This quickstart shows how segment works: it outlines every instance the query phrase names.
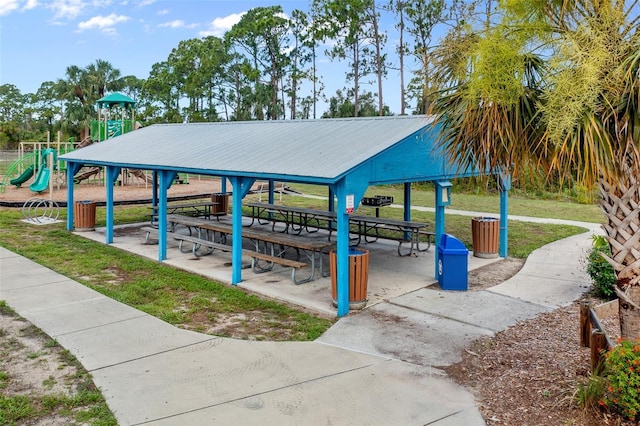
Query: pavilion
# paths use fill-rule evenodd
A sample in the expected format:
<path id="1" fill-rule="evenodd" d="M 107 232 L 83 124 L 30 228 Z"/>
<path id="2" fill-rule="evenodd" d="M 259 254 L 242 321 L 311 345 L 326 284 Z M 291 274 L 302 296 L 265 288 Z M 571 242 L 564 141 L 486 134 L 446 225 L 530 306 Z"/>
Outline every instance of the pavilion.
<path id="1" fill-rule="evenodd" d="M 204 123 L 154 125 L 62 155 L 60 159 L 67 162 L 68 201 L 67 230 L 73 230 L 74 175 L 84 166 L 102 166 L 106 168 L 106 218 L 106 244 L 113 243 L 114 196 L 113 186 L 122 168 L 147 170 L 152 172 L 158 188 L 154 196 L 158 201 L 159 224 L 158 261 L 164 261 L 167 256 L 167 191 L 178 173 L 222 177 L 224 192 L 227 179 L 232 185 L 232 285 L 242 283 L 242 202 L 256 180 L 312 184 L 327 186 L 329 195 L 328 209 L 336 212 L 337 293 L 338 317 L 349 313 L 348 284 L 349 215 L 356 210 L 369 185 L 404 184 L 404 220 L 411 220 L 411 182 L 433 182 L 435 186 L 436 215 L 435 232 L 437 245 L 444 231 L 444 210 L 450 199 L 451 179 L 486 174 L 481 170 L 461 170 L 457 164 L 444 156 L 437 144 L 438 128 L 425 116 L 364 118 Z M 510 180 L 496 173 L 501 188 L 500 209 L 500 257 L 507 257 L 507 195 Z M 273 192 L 269 201 L 273 203 Z"/>

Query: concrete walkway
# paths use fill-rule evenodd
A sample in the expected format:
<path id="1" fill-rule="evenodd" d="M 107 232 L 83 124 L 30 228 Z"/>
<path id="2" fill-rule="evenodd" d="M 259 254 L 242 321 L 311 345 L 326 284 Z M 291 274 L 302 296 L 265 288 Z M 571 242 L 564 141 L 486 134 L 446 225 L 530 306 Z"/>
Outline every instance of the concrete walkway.
<path id="1" fill-rule="evenodd" d="M 121 425 L 153 424 L 158 425 L 346 424 L 405 425 L 484 425 L 470 393 L 450 381 L 438 367 L 457 362 L 463 349 L 478 337 L 493 334 L 519 321 L 570 303 L 587 290 L 588 279 L 581 263 L 591 245 L 591 235 L 600 231 L 596 224 L 572 223 L 587 228 L 589 232 L 549 244 L 531 254 L 522 270 L 510 280 L 484 291 L 448 292 L 424 288 L 378 303 L 359 313 L 341 319 L 317 341 L 288 343 L 239 341 L 182 330 L 104 296 L 80 284 L 0 247 L 0 299 L 73 353 L 91 373 Z"/>

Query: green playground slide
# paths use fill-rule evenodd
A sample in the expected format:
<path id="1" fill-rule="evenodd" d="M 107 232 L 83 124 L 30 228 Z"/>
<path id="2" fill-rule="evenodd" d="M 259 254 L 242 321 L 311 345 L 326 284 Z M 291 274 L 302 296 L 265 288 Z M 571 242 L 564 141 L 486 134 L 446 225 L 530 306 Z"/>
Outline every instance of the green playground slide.
<path id="1" fill-rule="evenodd" d="M 24 183 L 30 179 L 34 174 L 34 166 L 32 165 L 27 168 L 24 171 L 21 175 L 15 178 L 10 181 L 10 184 L 19 187 Z"/>
<path id="2" fill-rule="evenodd" d="M 5 192 L 6 187 L 10 185 L 10 181 L 20 174 L 20 170 L 24 170 L 30 166 L 34 165 L 37 161 L 38 157 L 36 153 L 33 153 L 22 156 L 10 164 L 5 173 L 0 184 L 0 193 Z"/>
<path id="3" fill-rule="evenodd" d="M 50 172 L 50 168 L 42 166 L 39 170 L 34 182 L 29 187 L 31 191 L 39 193 L 44 191 L 48 189 L 49 184 Z"/>

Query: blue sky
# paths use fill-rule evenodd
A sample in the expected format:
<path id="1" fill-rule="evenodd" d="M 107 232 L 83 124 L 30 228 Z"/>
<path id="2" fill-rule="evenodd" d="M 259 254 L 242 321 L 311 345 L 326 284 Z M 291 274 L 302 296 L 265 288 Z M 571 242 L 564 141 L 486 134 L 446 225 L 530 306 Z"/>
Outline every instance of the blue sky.
<path id="1" fill-rule="evenodd" d="M 240 17 L 242 13 L 254 7 L 280 4 L 287 15 L 294 9 L 309 10 L 309 0 L 271 1 L 177 0 L 0 0 L 0 84 L 13 84 L 23 93 L 35 93 L 43 82 L 65 78 L 65 69 L 71 65 L 85 67 L 97 59 L 107 60 L 124 75 L 135 75 L 139 78 L 147 78 L 153 64 L 166 60 L 170 52 L 182 40 L 211 35 L 222 36 Z M 325 85 L 325 95 L 330 96 L 335 90 L 352 84 L 345 82 L 343 66 L 323 59 L 317 67 Z M 383 90 L 385 102 L 397 114 L 400 109 L 398 72 L 390 70 Z M 382 26 L 388 35 L 388 49 L 393 49 L 398 36 L 391 20 L 385 19 Z M 377 90 L 375 85 L 363 87 L 373 92 Z M 320 106 L 320 112 L 324 111 L 324 106 Z"/>

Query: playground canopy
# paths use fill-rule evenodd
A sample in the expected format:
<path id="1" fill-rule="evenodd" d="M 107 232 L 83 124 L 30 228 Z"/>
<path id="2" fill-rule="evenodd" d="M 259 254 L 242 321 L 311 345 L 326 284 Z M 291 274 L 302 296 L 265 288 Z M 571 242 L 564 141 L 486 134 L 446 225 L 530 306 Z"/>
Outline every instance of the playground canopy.
<path id="1" fill-rule="evenodd" d="M 460 170 L 457 164 L 447 159 L 436 143 L 438 130 L 426 116 L 397 117 L 205 123 L 153 125 L 61 156 L 68 164 L 68 206 L 73 206 L 73 175 L 84 165 L 106 166 L 108 182 L 115 182 L 121 168 L 149 170 L 157 177 L 159 196 L 159 217 L 166 216 L 167 192 L 177 173 L 186 173 L 216 176 L 229 180 L 233 188 L 232 207 L 232 285 L 242 282 L 242 201 L 256 180 L 305 183 L 328 186 L 329 192 L 329 209 L 336 211 L 337 258 L 338 316 L 348 313 L 348 283 L 349 215 L 359 204 L 369 186 L 385 184 L 404 184 L 404 220 L 411 220 L 411 183 L 430 181 L 436 185 L 436 244 L 444 230 L 444 199 L 440 191 L 449 191 L 449 179 L 485 174 L 486 170 Z M 506 194 L 508 178 L 501 183 L 501 256 L 506 256 Z M 107 184 L 107 244 L 113 243 L 113 185 Z M 159 220 L 159 261 L 166 259 L 166 220 Z M 73 230 L 73 213 L 71 207 L 67 217 L 67 229 Z"/>
<path id="2" fill-rule="evenodd" d="M 122 94 L 116 92 L 103 97 L 96 102 L 99 109 L 99 120 L 92 121 L 91 126 L 91 136 L 94 141 L 99 141 L 111 138 L 134 130 L 135 112 L 135 106 L 136 102 L 132 99 Z M 113 111 L 120 112 L 119 120 L 114 120 Z"/>
<path id="3" fill-rule="evenodd" d="M 119 106 L 127 109 L 131 108 L 135 108 L 136 102 L 131 98 L 122 94 L 118 93 L 113 93 L 98 99 L 97 104 L 99 108 L 111 108 L 115 106 Z"/>

